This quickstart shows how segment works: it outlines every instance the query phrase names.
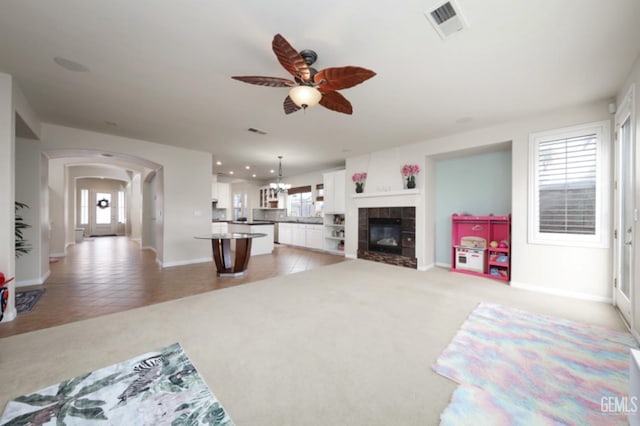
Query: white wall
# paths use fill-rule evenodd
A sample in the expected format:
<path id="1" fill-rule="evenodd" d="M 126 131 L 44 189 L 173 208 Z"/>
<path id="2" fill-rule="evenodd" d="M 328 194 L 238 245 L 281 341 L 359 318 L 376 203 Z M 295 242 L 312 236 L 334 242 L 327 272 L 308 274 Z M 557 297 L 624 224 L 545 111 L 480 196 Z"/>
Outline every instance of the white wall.
<path id="1" fill-rule="evenodd" d="M 15 273 L 15 246 L 14 225 L 15 211 L 14 213 L 15 190 L 14 160 L 15 156 L 15 119 L 13 99 L 13 84 L 12 77 L 6 74 L 0 73 L 0 272 L 4 273 L 7 278 L 13 277 Z M 12 281 L 9 285 L 10 296 L 3 321 L 12 321 L 16 315 L 14 293 L 15 285 Z"/>
<path id="2" fill-rule="evenodd" d="M 211 173 L 210 154 L 139 140 L 114 136 L 48 124 L 42 124 L 42 143 L 48 150 L 69 149 L 85 149 L 101 152 L 105 150 L 146 159 L 162 166 L 163 174 L 164 200 L 163 210 L 157 212 L 164 220 L 163 248 L 163 267 L 211 260 L 210 247 L 192 237 L 210 232 L 210 221 Z"/>
<path id="3" fill-rule="evenodd" d="M 16 200 L 30 206 L 19 210 L 19 214 L 30 227 L 22 231 L 24 236 L 31 248 L 30 253 L 22 255 L 16 259 L 16 286 L 24 286 L 44 283 L 49 274 L 48 251 L 43 251 L 42 236 L 48 237 L 48 224 L 42 220 L 46 208 L 41 205 L 42 188 L 44 171 L 42 169 L 43 165 L 40 142 L 16 137 L 15 179 L 15 192 Z"/>
<path id="4" fill-rule="evenodd" d="M 16 271 L 15 252 L 15 236 L 14 232 L 15 220 L 14 202 L 15 198 L 15 146 L 16 116 L 20 123 L 23 131 L 36 139 L 39 135 L 39 119 L 31 107 L 11 76 L 0 72 L 0 272 L 4 273 L 7 278 L 13 277 Z M 13 280 L 8 286 L 10 294 L 3 321 L 11 321 L 16 317 L 15 302 L 15 284 Z"/>
<path id="5" fill-rule="evenodd" d="M 489 127 L 347 159 L 347 178 L 355 172 L 367 171 L 369 176 L 364 191 L 399 191 L 402 187 L 400 169 L 403 164 L 418 163 L 423 170 L 418 177 L 418 188 L 422 188 L 423 204 L 418 206 L 417 212 L 422 216 L 417 218 L 416 254 L 419 265 L 433 265 L 435 249 L 433 207 L 435 199 L 435 164 L 431 160 L 445 153 L 512 141 L 512 285 L 548 292 L 605 301 L 611 299 L 611 249 L 579 248 L 531 244 L 527 243 L 528 141 L 529 133 L 565 127 L 577 124 L 610 119 L 607 100 L 603 100 Z M 346 256 L 355 257 L 357 248 L 357 220 L 346 220 Z M 353 215 L 355 207 L 349 195 L 354 189 L 349 187 L 347 193 L 348 211 Z M 423 217 L 425 234 L 420 234 L 419 222 Z M 423 243 L 420 242 L 419 235 L 423 235 Z"/>
<path id="6" fill-rule="evenodd" d="M 62 257 L 65 255 L 66 243 L 65 229 L 64 225 L 65 219 L 64 214 L 65 170 L 65 164 L 63 159 L 49 159 L 48 177 L 49 223 L 50 234 L 49 247 L 51 257 Z"/>

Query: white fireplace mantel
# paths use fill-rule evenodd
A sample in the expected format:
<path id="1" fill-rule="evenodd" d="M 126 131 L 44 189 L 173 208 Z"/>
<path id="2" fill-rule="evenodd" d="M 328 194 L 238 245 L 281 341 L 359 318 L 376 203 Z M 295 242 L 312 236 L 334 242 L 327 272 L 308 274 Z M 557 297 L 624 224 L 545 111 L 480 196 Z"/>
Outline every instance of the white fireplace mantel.
<path id="1" fill-rule="evenodd" d="M 407 190 L 397 191 L 377 192 L 353 194 L 352 198 L 356 207 L 361 208 L 384 207 L 417 207 L 420 203 L 422 195 L 420 189 L 405 189 Z"/>

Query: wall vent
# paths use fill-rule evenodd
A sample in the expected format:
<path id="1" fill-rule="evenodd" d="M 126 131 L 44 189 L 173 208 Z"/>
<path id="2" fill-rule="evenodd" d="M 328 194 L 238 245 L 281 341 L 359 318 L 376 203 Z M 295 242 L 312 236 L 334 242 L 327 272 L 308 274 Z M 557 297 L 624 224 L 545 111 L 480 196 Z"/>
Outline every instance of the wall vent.
<path id="1" fill-rule="evenodd" d="M 251 132 L 262 135 L 266 135 L 267 133 L 268 132 L 255 128 L 250 128 L 246 129 L 250 132 Z"/>
<path id="2" fill-rule="evenodd" d="M 437 7 L 425 10 L 425 15 L 440 37 L 444 40 L 468 27 L 468 23 L 462 13 L 460 8 L 454 0 L 450 0 L 444 3 L 439 3 Z"/>

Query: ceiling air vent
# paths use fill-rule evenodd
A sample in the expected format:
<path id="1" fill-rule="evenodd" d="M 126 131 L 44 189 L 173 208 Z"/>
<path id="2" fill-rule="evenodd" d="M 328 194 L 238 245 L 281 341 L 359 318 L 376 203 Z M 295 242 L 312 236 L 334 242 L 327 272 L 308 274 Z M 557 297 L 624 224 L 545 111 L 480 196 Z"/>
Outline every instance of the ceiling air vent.
<path id="1" fill-rule="evenodd" d="M 448 38 L 454 34 L 468 27 L 468 23 L 462 14 L 459 6 L 452 0 L 440 4 L 436 8 L 426 10 L 425 15 L 431 23 L 438 34 L 443 40 Z"/>
<path id="2" fill-rule="evenodd" d="M 256 128 L 249 128 L 247 129 L 250 133 L 251 132 L 262 135 L 266 135 L 268 133 L 264 131 Z"/>

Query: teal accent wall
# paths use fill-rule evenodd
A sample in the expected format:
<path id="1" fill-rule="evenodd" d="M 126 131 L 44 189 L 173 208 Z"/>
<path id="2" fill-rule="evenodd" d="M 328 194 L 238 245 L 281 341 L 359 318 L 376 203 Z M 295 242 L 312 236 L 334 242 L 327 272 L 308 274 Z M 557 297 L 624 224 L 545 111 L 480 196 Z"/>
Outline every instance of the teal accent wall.
<path id="1" fill-rule="evenodd" d="M 436 264 L 451 264 L 451 215 L 455 213 L 460 214 L 465 213 L 473 215 L 505 215 L 511 213 L 511 163 L 511 150 L 506 150 L 440 161 L 436 162 Z"/>

